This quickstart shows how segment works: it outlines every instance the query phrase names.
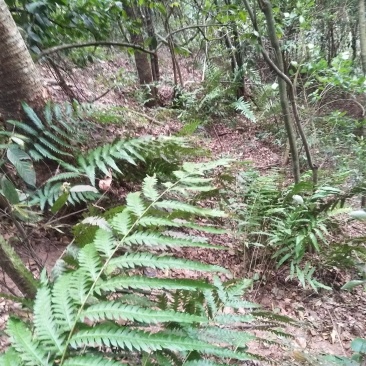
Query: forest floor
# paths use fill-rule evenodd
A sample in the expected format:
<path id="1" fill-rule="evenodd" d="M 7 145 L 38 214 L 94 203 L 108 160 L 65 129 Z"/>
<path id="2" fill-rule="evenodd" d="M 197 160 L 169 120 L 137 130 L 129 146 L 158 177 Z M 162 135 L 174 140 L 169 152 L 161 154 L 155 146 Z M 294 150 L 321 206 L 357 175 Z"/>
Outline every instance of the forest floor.
<path id="1" fill-rule="evenodd" d="M 263 260 L 255 266 L 246 260 L 243 245 L 232 236 L 227 235 L 220 238 L 213 238 L 216 243 L 228 247 L 227 251 L 181 249 L 182 256 L 229 268 L 236 277 L 252 277 L 255 272 L 265 273 L 264 280 L 255 282 L 251 290 L 247 292 L 246 299 L 260 304 L 263 308 L 298 320 L 299 326 L 287 330 L 293 335 L 292 339 L 282 340 L 289 352 L 272 345 L 253 346 L 252 352 L 261 354 L 269 359 L 290 365 L 315 364 L 315 354 L 350 355 L 350 343 L 355 337 L 366 336 L 366 296 L 361 287 L 355 288 L 352 292 L 340 291 L 340 286 L 350 279 L 350 274 L 334 269 L 321 274 L 320 280 L 334 287 L 333 291 L 322 290 L 318 292 L 300 287 L 296 281 L 287 281 L 288 270 L 270 268 L 269 263 Z M 69 88 L 83 102 L 91 102 L 101 95 L 113 84 L 115 88 L 93 103 L 100 109 L 122 106 L 128 123 L 106 123 L 99 126 L 97 139 L 102 142 L 113 139 L 117 136 L 136 135 L 173 135 L 182 128 L 182 124 L 171 110 L 165 108 L 145 109 L 135 99 L 140 95 L 133 75 L 133 64 L 130 59 L 113 57 L 113 61 L 97 61 L 82 69 L 74 69 L 65 79 Z M 194 143 L 209 150 L 212 158 L 230 157 L 238 161 L 247 162 L 265 174 L 273 168 L 280 167 L 283 159 L 281 149 L 272 141 L 257 138 L 261 126 L 250 124 L 242 117 L 235 117 L 240 128 L 233 128 L 219 122 L 199 132 L 192 137 Z M 68 232 L 63 233 L 50 229 L 49 220 L 37 228 L 27 227 L 31 249 L 16 245 L 31 268 L 37 271 L 40 264 L 50 269 L 72 239 Z M 40 68 L 51 97 L 55 100 L 66 100 L 65 89 L 61 88 L 51 70 L 42 65 Z M 9 315 L 23 314 L 21 307 L 4 298 L 0 302 L 0 328 L 4 329 L 6 321 Z M 343 234 L 347 237 L 366 235 L 366 226 L 359 223 L 344 223 L 340 223 Z M 180 63 L 184 80 L 199 84 L 201 75 L 187 62 Z M 16 234 L 12 223 L 4 221 L 1 225 L 0 232 L 7 240 Z M 163 89 L 164 97 L 168 102 L 172 92 L 168 87 Z M 161 70 L 170 70 L 169 61 L 162 60 Z M 5 347 L 7 343 L 5 336 L 0 336 L 0 347 Z M 0 281 L 11 289 L 8 279 L 0 277 Z M 163 74 L 163 80 L 172 80 L 172 74 Z M 184 275 L 190 277 L 190 273 Z"/>

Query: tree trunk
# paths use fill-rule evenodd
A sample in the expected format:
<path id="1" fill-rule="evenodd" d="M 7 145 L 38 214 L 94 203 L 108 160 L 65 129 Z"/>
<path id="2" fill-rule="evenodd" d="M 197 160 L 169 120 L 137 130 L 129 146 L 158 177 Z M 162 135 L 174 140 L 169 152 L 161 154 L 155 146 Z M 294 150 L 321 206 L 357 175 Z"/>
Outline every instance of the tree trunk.
<path id="1" fill-rule="evenodd" d="M 140 85 L 146 86 L 146 90 L 148 101 L 144 104 L 149 107 L 156 105 L 157 97 L 156 87 L 152 85 L 154 80 L 153 79 L 152 70 L 147 53 L 142 52 L 135 50 L 134 54 L 135 62 L 139 80 Z M 138 9 L 132 7 L 132 5 L 127 5 L 126 3 L 124 9 L 128 17 L 133 21 L 138 21 L 142 25 L 143 23 L 141 18 L 137 14 Z M 144 46 L 144 40 L 141 31 L 137 32 L 134 30 L 129 30 L 131 42 L 133 44 Z"/>
<path id="2" fill-rule="evenodd" d="M 150 39 L 149 46 L 150 51 L 155 51 L 157 46 L 157 39 L 156 35 L 152 18 L 152 11 L 150 7 L 144 5 L 143 9 L 145 17 L 144 16 L 146 30 Z M 160 80 L 160 74 L 158 57 L 156 53 L 154 54 L 156 55 L 150 55 L 151 68 L 152 72 L 152 76 L 154 81 L 157 82 Z"/>
<path id="3" fill-rule="evenodd" d="M 296 137 L 290 115 L 290 111 L 288 99 L 287 85 L 284 79 L 278 77 L 279 90 L 281 106 L 285 126 L 289 141 L 292 163 L 295 183 L 300 182 L 300 173 L 299 160 L 296 141 Z M 265 16 L 267 23 L 268 35 L 275 53 L 276 59 L 276 64 L 281 73 L 285 74 L 284 63 L 278 39 L 276 33 L 276 28 L 272 8 L 270 1 L 264 0 L 257 0 Z"/>
<path id="4" fill-rule="evenodd" d="M 366 75 L 366 17 L 365 0 L 359 0 L 358 8 L 359 12 L 359 26 L 360 42 L 361 54 L 362 68 L 364 76 Z M 366 195 L 363 195 L 361 199 L 361 207 L 366 207 Z M 363 121 L 361 135 L 364 137 L 366 134 L 366 130 L 365 121 Z M 363 118 L 365 118 L 364 115 Z"/>
<path id="5" fill-rule="evenodd" d="M 359 0 L 359 29 L 360 39 L 361 57 L 363 74 L 366 75 L 366 17 L 365 0 Z"/>
<path id="6" fill-rule="evenodd" d="M 8 119 L 17 119 L 21 117 L 21 101 L 25 101 L 36 109 L 42 108 L 45 101 L 45 96 L 40 76 L 37 70 L 22 38 L 7 6 L 4 0 L 0 0 L 0 115 L 0 119 L 3 123 Z"/>

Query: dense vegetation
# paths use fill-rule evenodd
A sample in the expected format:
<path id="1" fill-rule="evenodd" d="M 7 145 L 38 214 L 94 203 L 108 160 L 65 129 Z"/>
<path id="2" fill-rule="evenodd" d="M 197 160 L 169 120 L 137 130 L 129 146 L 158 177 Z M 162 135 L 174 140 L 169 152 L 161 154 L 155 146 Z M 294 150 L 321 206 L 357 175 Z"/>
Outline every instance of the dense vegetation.
<path id="1" fill-rule="evenodd" d="M 1 217 L 14 225 L 11 234 L 0 231 L 1 268 L 17 288 L 2 284 L 4 297 L 21 303 L 28 316 L 9 318 L 5 332 L 11 343 L 0 358 L 3 365 L 94 365 L 115 364 L 148 365 L 239 365 L 271 361 L 258 351 L 250 353 L 250 345 L 267 343 L 285 346 L 289 328 L 296 320 L 264 310 L 244 298 L 255 281 L 264 281 L 267 272 L 283 270 L 287 281 L 294 281 L 306 291 L 359 291 L 366 286 L 366 234 L 349 238 L 342 235 L 341 226 L 366 220 L 365 146 L 366 70 L 366 18 L 364 1 L 269 0 L 163 1 L 34 0 L 0 0 L 0 201 Z M 212 130 L 218 138 L 217 126 L 245 134 L 255 128 L 255 139 L 269 143 L 272 149 L 282 153 L 281 162 L 261 171 L 238 156 L 215 159 L 207 149 L 198 147 L 197 139 Z M 28 234 L 30 228 L 53 233 L 62 230 L 72 240 L 49 274 L 43 269 L 30 271 L 13 245 L 33 248 Z M 106 90 L 90 99 L 83 94 L 72 75 L 99 63 L 116 62 L 133 57 L 137 73 L 119 68 L 119 74 L 96 81 Z M 215 243 L 220 236 L 230 241 L 230 249 L 242 256 L 247 278 L 233 278 L 232 269 L 185 258 L 181 248 L 221 251 L 229 248 Z M 311 355 L 311 364 L 365 365 L 366 339 L 360 337 L 351 342 L 352 357 Z M 161 126 L 170 119 L 180 120 L 180 129 L 172 136 L 141 136 L 134 128 L 137 119 Z M 38 69 L 52 74 L 63 94 L 52 99 L 40 92 L 41 81 L 33 62 L 38 63 Z M 336 287 L 324 273 L 335 269 L 347 274 L 348 280 Z M 117 107 L 97 104 L 109 93 L 124 95 Z M 126 135 L 104 133 L 111 125 Z M 292 362 L 309 362 L 309 358 L 296 356 Z M 12 55 L 12 63 L 5 63 L 6 54 Z M 19 33 L 28 47 L 25 51 Z"/>

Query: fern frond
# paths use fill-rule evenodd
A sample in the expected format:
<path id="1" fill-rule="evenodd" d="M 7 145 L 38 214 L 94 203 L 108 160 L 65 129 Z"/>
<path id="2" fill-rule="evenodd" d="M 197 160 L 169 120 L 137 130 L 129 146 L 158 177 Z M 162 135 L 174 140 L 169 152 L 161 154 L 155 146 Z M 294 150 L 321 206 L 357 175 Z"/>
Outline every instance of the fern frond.
<path id="1" fill-rule="evenodd" d="M 91 286 L 91 283 L 89 275 L 83 270 L 79 268 L 78 270 L 74 271 L 72 275 L 72 279 L 70 281 L 70 288 L 69 290 L 70 296 L 76 303 L 77 304 L 81 304 L 85 303 L 88 298 L 89 290 Z"/>
<path id="2" fill-rule="evenodd" d="M 32 136 L 37 136 L 38 134 L 38 132 L 28 124 L 19 121 L 11 120 L 7 120 L 7 124 L 8 123 Z"/>
<path id="3" fill-rule="evenodd" d="M 226 249 L 223 247 L 216 246 L 209 244 L 190 240 L 174 238 L 165 237 L 161 235 L 157 234 L 153 232 L 137 232 L 123 239 L 123 244 L 129 246 L 134 245 L 144 245 L 150 247 L 159 247 L 163 248 L 170 247 L 196 247 L 216 249 Z"/>
<path id="4" fill-rule="evenodd" d="M 212 285 L 204 282 L 187 279 L 175 279 L 153 278 L 146 277 L 140 276 L 117 276 L 104 281 L 100 280 L 95 287 L 95 292 L 98 294 L 108 291 L 115 291 L 129 288 L 133 289 L 146 290 L 158 289 L 175 290 L 204 290 L 213 289 Z"/>
<path id="5" fill-rule="evenodd" d="M 63 181 L 68 181 L 74 178 L 78 178 L 82 175 L 80 173 L 72 172 L 65 172 L 56 175 L 50 178 L 46 181 L 46 185 L 48 183 L 58 182 L 60 181 L 65 182 Z"/>
<path id="6" fill-rule="evenodd" d="M 248 119 L 252 122 L 255 123 L 256 121 L 256 119 L 251 107 L 250 103 L 248 101 L 244 101 L 244 97 L 240 97 L 237 101 L 232 104 L 236 111 L 238 111 Z"/>
<path id="7" fill-rule="evenodd" d="M 24 364 L 14 348 L 13 347 L 9 347 L 0 357 L 0 365 L 5 366 L 23 366 Z"/>
<path id="8" fill-rule="evenodd" d="M 45 127 L 42 122 L 39 118 L 35 112 L 27 103 L 23 102 L 22 103 L 22 107 L 24 111 L 29 118 L 32 123 L 34 124 L 37 129 L 42 131 Z"/>
<path id="9" fill-rule="evenodd" d="M 128 209 L 135 215 L 139 218 L 140 217 L 142 217 L 145 212 L 146 208 L 144 203 L 140 196 L 141 196 L 141 192 L 136 192 L 129 194 L 126 199 Z"/>
<path id="10" fill-rule="evenodd" d="M 73 277 L 73 273 L 67 273 L 60 276 L 53 287 L 52 292 L 53 301 L 52 308 L 57 324 L 61 330 L 67 330 L 71 329 L 76 319 L 76 314 L 77 312 L 75 304 L 74 304 L 70 295 L 70 288 L 72 284 Z"/>
<path id="11" fill-rule="evenodd" d="M 87 318 L 92 321 L 100 322 L 106 320 L 119 320 L 134 321 L 142 323 L 151 324 L 171 322 L 177 322 L 185 324 L 200 323 L 207 323 L 207 318 L 200 316 L 193 315 L 185 313 L 167 310 L 149 309 L 141 307 L 121 304 L 120 302 L 114 302 L 108 301 L 92 305 L 83 311 L 80 315 L 82 319 Z"/>
<path id="12" fill-rule="evenodd" d="M 121 366 L 121 363 L 118 361 L 114 361 L 113 359 L 94 354 L 89 355 L 77 356 L 66 360 L 63 364 L 65 366 Z"/>
<path id="13" fill-rule="evenodd" d="M 35 301 L 34 308 L 34 319 L 35 331 L 38 338 L 46 347 L 47 350 L 52 350 L 57 354 L 61 354 L 63 349 L 63 344 L 64 338 L 61 331 L 56 322 L 52 309 L 51 300 L 52 302 L 51 292 L 47 285 L 43 285 L 38 291 Z"/>
<path id="14" fill-rule="evenodd" d="M 196 271 L 209 272 L 216 272 L 229 273 L 229 271 L 222 267 L 213 265 L 210 265 L 193 261 L 167 256 L 155 256 L 149 253 L 127 253 L 123 256 L 120 256 L 116 258 L 112 258 L 109 263 L 107 268 L 107 272 L 110 273 L 116 269 L 143 267 L 148 267 L 158 269 L 183 269 Z"/>
<path id="15" fill-rule="evenodd" d="M 217 344 L 221 344 L 225 343 L 228 345 L 234 345 L 234 347 L 239 347 L 244 344 L 248 343 L 256 338 L 255 336 L 249 333 L 241 331 L 238 331 L 234 329 L 228 329 L 216 327 L 206 327 L 206 328 L 198 331 L 197 328 L 193 328 L 189 329 L 189 333 L 193 332 L 197 338 L 202 339 L 210 343 Z"/>
<path id="16" fill-rule="evenodd" d="M 35 341 L 32 339 L 32 335 L 31 331 L 27 328 L 23 322 L 19 320 L 14 318 L 10 318 L 8 322 L 7 328 L 7 332 L 9 335 L 12 343 L 12 347 L 18 352 L 18 356 L 21 358 L 25 365 L 33 366 L 36 365 L 52 366 L 53 362 L 49 359 L 49 355 L 47 351 L 41 345 L 39 341 Z"/>
<path id="17" fill-rule="evenodd" d="M 159 196 L 159 192 L 156 190 L 157 180 L 156 176 L 155 175 L 151 177 L 146 177 L 143 182 L 142 191 L 145 198 L 151 201 L 155 201 L 157 200 Z"/>
<path id="18" fill-rule="evenodd" d="M 89 274 L 91 280 L 94 281 L 98 279 L 102 266 L 102 264 L 96 248 L 93 244 L 88 244 L 82 248 L 79 252 L 78 259 L 81 269 L 84 269 L 85 273 Z"/>
<path id="19" fill-rule="evenodd" d="M 48 137 L 52 140 L 57 143 L 61 146 L 68 149 L 72 149 L 73 147 L 68 143 L 64 140 L 58 137 L 58 136 L 51 132 L 46 130 L 45 132 L 44 130 L 44 135 Z M 74 156 L 71 154 L 69 154 L 69 156 Z M 64 155 L 64 152 L 63 153 Z"/>
<path id="20" fill-rule="evenodd" d="M 189 361 L 184 363 L 185 366 L 223 366 L 227 365 L 227 363 L 223 364 L 224 363 L 216 363 L 211 361 L 205 360 L 197 360 L 193 361 Z M 232 364 L 229 365 L 236 366 L 238 365 Z"/>
<path id="21" fill-rule="evenodd" d="M 164 209 L 169 211 L 173 210 L 185 212 L 202 216 L 213 217 L 226 217 L 226 214 L 222 211 L 211 209 L 199 208 L 199 207 L 173 200 L 165 200 L 156 202 L 153 206 L 156 208 L 159 208 Z"/>
<path id="22" fill-rule="evenodd" d="M 94 345 L 94 347 L 103 346 L 117 346 L 124 349 L 142 351 L 148 352 L 158 350 L 165 348 L 175 351 L 185 351 L 198 350 L 205 351 L 209 345 L 207 343 L 187 337 L 180 337 L 171 335 L 167 335 L 161 332 L 157 333 L 151 333 L 129 329 L 125 327 L 119 327 L 111 325 L 98 325 L 93 328 L 86 330 L 81 330 L 71 338 L 71 346 L 76 347 L 81 347 L 87 344 Z"/>

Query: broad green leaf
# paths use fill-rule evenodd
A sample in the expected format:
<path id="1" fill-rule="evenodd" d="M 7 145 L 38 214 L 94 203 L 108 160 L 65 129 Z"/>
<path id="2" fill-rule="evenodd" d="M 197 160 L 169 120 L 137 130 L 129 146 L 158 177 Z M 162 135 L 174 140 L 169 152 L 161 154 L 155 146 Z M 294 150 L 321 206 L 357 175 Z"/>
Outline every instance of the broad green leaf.
<path id="1" fill-rule="evenodd" d="M 19 203 L 19 196 L 17 191 L 13 183 L 4 176 L 1 179 L 1 186 L 2 192 L 4 196 L 9 202 L 10 204 L 14 205 Z"/>
<path id="2" fill-rule="evenodd" d="M 54 215 L 55 214 L 65 205 L 68 200 L 69 196 L 69 194 L 68 192 L 64 192 L 61 196 L 59 196 L 53 205 L 52 204 L 51 211 Z"/>

